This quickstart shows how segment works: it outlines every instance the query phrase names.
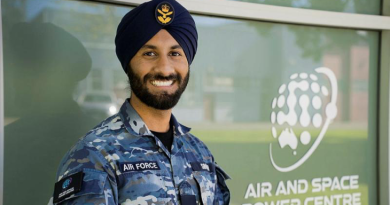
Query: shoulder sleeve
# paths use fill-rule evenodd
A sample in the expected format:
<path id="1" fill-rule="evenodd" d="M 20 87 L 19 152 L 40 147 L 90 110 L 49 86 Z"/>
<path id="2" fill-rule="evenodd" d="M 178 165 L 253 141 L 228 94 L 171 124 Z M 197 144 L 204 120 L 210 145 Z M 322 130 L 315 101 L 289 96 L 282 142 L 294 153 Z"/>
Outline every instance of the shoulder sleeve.
<path id="1" fill-rule="evenodd" d="M 224 205 L 228 205 L 230 201 L 230 192 L 227 186 L 225 181 L 229 179 L 231 179 L 229 175 L 216 163 L 215 162 L 215 167 L 217 178 L 216 188 L 215 199 L 215 203 L 213 204 Z"/>
<path id="2" fill-rule="evenodd" d="M 96 148 L 91 145 L 86 144 L 83 140 L 80 140 L 65 156 L 61 162 L 57 174 L 57 181 L 53 196 L 53 203 L 59 205 L 65 205 L 69 204 L 76 205 L 87 204 L 112 205 L 117 204 L 117 187 L 115 173 L 110 164 Z"/>

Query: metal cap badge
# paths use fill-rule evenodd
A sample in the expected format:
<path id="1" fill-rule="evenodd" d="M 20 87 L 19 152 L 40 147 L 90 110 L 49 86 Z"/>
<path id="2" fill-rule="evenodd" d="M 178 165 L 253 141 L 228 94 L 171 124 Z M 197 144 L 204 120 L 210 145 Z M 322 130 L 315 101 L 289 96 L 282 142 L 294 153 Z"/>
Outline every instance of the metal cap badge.
<path id="1" fill-rule="evenodd" d="M 155 14 L 157 22 L 162 25 L 168 25 L 173 22 L 174 16 L 174 9 L 172 5 L 170 3 L 166 2 L 161 2 L 163 3 L 158 4 L 156 8 Z"/>

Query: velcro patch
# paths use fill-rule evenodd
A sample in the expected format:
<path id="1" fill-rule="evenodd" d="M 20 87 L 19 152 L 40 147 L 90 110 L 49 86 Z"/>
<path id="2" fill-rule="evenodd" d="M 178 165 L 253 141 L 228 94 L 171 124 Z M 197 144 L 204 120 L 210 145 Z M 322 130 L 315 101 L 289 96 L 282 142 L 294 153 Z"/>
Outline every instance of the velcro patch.
<path id="1" fill-rule="evenodd" d="M 181 204 L 190 205 L 196 205 L 197 203 L 196 204 L 196 199 L 195 195 L 182 195 L 180 196 L 181 200 Z"/>
<path id="2" fill-rule="evenodd" d="M 210 163 L 198 162 L 190 162 L 191 166 L 194 171 L 202 171 L 215 172 L 215 167 L 214 163 Z"/>
<path id="3" fill-rule="evenodd" d="M 153 170 L 160 170 L 160 168 L 157 162 L 158 161 L 141 161 L 137 162 L 134 162 L 120 163 L 120 170 L 123 174 L 125 172 L 136 171 Z"/>
<path id="4" fill-rule="evenodd" d="M 69 196 L 80 191 L 82 185 L 84 173 L 81 171 L 77 173 L 64 178 L 55 184 L 55 188 L 53 198 L 53 202 L 56 203 Z"/>

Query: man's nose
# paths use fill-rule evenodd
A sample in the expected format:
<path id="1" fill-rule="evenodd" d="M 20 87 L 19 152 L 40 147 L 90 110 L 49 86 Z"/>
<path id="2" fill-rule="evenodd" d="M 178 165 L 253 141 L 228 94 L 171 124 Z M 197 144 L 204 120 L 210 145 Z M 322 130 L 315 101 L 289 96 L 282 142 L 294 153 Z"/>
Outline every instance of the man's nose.
<path id="1" fill-rule="evenodd" d="M 160 57 L 157 62 L 156 69 L 156 71 L 164 75 L 165 76 L 167 76 L 173 73 L 174 73 L 174 67 L 170 59 L 169 60 L 169 56 L 160 56 Z"/>

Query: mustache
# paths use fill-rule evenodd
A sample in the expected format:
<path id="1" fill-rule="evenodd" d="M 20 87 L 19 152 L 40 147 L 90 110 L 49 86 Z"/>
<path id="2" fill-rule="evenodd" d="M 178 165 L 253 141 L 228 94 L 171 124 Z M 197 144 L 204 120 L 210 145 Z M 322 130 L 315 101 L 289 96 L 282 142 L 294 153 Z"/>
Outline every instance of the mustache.
<path id="1" fill-rule="evenodd" d="M 171 80 L 175 80 L 179 82 L 180 83 L 182 79 L 180 75 L 176 74 L 171 74 L 167 76 L 164 76 L 164 75 L 160 73 L 154 74 L 149 73 L 144 76 L 144 83 L 145 83 L 149 80 L 167 80 L 165 81 Z"/>

